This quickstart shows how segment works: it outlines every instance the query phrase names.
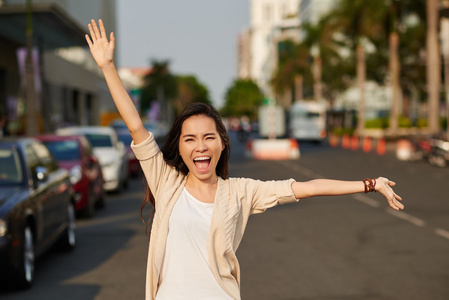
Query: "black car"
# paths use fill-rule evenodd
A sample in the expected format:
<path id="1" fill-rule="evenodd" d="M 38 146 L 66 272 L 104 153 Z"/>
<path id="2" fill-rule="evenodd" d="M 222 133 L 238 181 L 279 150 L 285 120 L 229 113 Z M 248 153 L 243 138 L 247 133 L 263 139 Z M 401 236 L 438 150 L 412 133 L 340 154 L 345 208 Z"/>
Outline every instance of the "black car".
<path id="1" fill-rule="evenodd" d="M 32 138 L 0 139 L 0 278 L 2 283 L 6 279 L 17 287 L 24 288 L 30 287 L 34 280 L 34 274 L 35 258 L 55 244 L 66 250 L 71 250 L 75 245 L 75 215 L 73 199 L 73 190 L 70 180 L 70 175 L 66 170 L 59 168 L 57 163 L 44 144 Z"/>

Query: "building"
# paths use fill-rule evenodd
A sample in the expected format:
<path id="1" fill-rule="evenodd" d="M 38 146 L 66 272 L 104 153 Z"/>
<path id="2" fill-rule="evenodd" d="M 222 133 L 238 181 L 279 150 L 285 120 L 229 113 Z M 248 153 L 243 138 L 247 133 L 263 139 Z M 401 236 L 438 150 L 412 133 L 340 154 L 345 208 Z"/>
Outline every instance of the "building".
<path id="1" fill-rule="evenodd" d="M 333 0 L 301 0 L 299 7 L 299 17 L 302 23 L 310 23 L 314 24 L 318 22 L 320 18 L 328 12 L 335 5 L 337 1 Z"/>
<path id="2" fill-rule="evenodd" d="M 38 116 L 39 132 L 50 132 L 57 128 L 68 124 L 91 125 L 101 124 L 103 115 L 116 110 L 109 94 L 104 78 L 90 54 L 84 36 L 87 31 L 87 25 L 90 20 L 102 18 L 108 30 L 115 31 L 116 27 L 116 7 L 115 0 L 32 0 L 33 60 L 35 96 L 35 108 Z M 8 118 L 8 133 L 13 134 L 23 134 L 26 116 L 24 111 L 26 82 L 25 77 L 25 62 L 27 41 L 25 32 L 27 9 L 25 0 L 2 0 L 0 4 L 0 79 L 0 115 Z"/>
<path id="3" fill-rule="evenodd" d="M 247 79 L 251 78 L 251 34 L 250 30 L 247 29 L 240 33 L 238 37 L 237 46 L 237 60 L 238 58 L 237 65 L 237 77 L 241 79 Z"/>
<path id="4" fill-rule="evenodd" d="M 273 73 L 277 65 L 277 44 L 280 39 L 289 36 L 294 38 L 299 36 L 298 30 L 299 26 L 298 11 L 300 0 L 250 0 L 250 24 L 249 33 L 246 34 L 246 38 L 249 39 L 249 48 L 250 54 L 246 56 L 249 58 L 249 62 L 245 62 L 249 67 L 249 77 L 254 80 L 268 97 L 273 98 L 274 96 L 270 86 L 270 81 Z"/>

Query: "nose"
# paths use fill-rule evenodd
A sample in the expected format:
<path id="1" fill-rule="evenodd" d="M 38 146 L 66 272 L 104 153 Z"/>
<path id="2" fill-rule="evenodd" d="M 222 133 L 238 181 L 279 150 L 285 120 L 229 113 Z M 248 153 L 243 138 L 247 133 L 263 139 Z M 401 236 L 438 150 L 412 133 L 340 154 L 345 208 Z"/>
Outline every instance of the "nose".
<path id="1" fill-rule="evenodd" d="M 207 150 L 208 148 L 206 142 L 202 140 L 199 140 L 197 144 L 196 149 L 199 152 L 203 152 Z"/>

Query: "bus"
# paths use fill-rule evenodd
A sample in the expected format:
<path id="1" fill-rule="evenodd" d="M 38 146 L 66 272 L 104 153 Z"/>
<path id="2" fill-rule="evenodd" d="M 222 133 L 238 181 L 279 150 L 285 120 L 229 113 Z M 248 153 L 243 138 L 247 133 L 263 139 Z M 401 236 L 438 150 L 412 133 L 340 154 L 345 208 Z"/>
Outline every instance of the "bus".
<path id="1" fill-rule="evenodd" d="M 291 137 L 300 140 L 321 142 L 327 137 L 326 126 L 326 113 L 327 107 L 326 102 L 320 102 L 312 100 L 311 101 L 303 100 L 298 100 L 293 103 L 290 110 L 289 131 Z"/>

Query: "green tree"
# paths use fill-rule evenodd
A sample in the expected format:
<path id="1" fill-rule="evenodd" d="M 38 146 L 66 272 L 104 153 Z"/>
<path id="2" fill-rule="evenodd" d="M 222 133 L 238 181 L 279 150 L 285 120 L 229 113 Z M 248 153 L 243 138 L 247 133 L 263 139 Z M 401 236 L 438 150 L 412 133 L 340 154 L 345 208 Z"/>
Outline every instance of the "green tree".
<path id="1" fill-rule="evenodd" d="M 257 109 L 261 104 L 264 96 L 257 84 L 253 81 L 249 79 L 236 79 L 228 89 L 227 89 L 225 97 L 225 103 L 224 107 L 220 111 L 223 116 L 239 116 L 246 115 L 253 119 L 257 117 Z"/>
<path id="2" fill-rule="evenodd" d="M 144 77 L 144 85 L 142 89 L 141 100 L 141 113 L 145 114 L 150 107 L 152 101 L 159 101 L 161 106 L 163 108 L 163 116 L 169 119 L 168 112 L 170 107 L 172 107 L 172 99 L 178 95 L 176 77 L 170 72 L 169 65 L 169 61 L 164 61 L 152 60 L 151 65 L 151 72 Z"/>
<path id="3" fill-rule="evenodd" d="M 324 16 L 315 24 L 307 23 L 303 25 L 305 39 L 301 42 L 306 48 L 311 49 L 309 63 L 312 61 L 312 73 L 314 89 L 313 93 L 315 100 L 320 100 L 324 97 L 329 101 L 332 108 L 334 96 L 347 87 L 347 83 L 343 75 L 350 70 L 350 65 L 345 57 L 342 57 L 342 49 L 345 45 L 340 39 L 338 35 L 338 27 L 332 15 L 329 14 Z"/>
<path id="4" fill-rule="evenodd" d="M 210 97 L 209 91 L 205 85 L 198 81 L 196 77 L 191 75 L 183 76 L 177 75 L 176 78 L 178 94 L 174 99 L 173 104 L 177 114 L 189 104 L 195 102 L 201 102 L 209 104 L 212 104 Z"/>
<path id="5" fill-rule="evenodd" d="M 310 94 L 309 90 L 304 90 L 303 86 L 312 86 L 312 78 L 311 71 L 309 67 L 309 55 L 310 57 L 309 49 L 303 44 L 298 44 L 291 40 L 286 40 L 278 43 L 278 65 L 273 75 L 270 83 L 276 95 L 277 99 L 284 99 L 288 97 L 290 102 L 293 98 L 298 99 L 303 98 L 304 93 Z M 288 103 L 284 103 L 284 106 L 288 107 Z"/>
<path id="6" fill-rule="evenodd" d="M 423 19 L 424 4 L 423 0 L 397 0 L 375 1 L 351 0 L 341 0 L 335 10 L 331 12 L 338 26 L 347 37 L 348 45 L 356 53 L 357 61 L 357 82 L 359 86 L 361 98 L 359 109 L 359 129 L 364 129 L 364 82 L 367 77 L 383 83 L 388 79 L 393 91 L 393 102 L 391 112 L 390 128 L 393 132 L 398 128 L 399 108 L 399 101 L 401 93 L 401 79 L 405 73 L 401 68 L 402 60 L 410 59 L 410 54 L 400 55 L 402 46 L 408 47 L 400 39 L 400 35 L 411 28 L 408 24 L 411 16 L 415 16 L 419 19 Z M 371 42 L 376 48 L 374 52 L 367 57 L 365 63 L 365 49 L 362 44 L 365 39 Z"/>

